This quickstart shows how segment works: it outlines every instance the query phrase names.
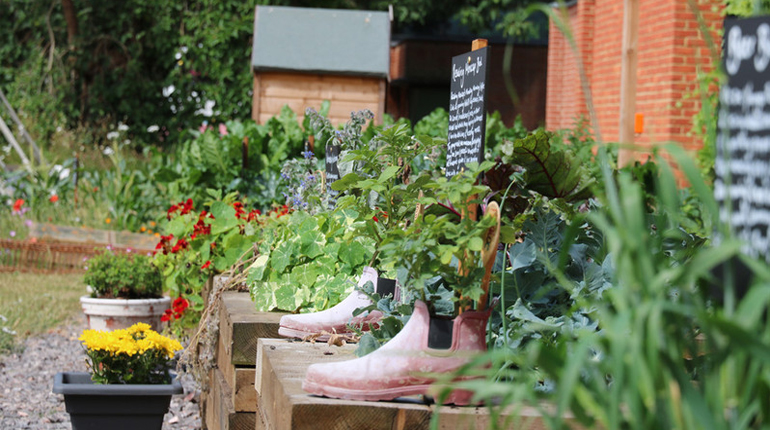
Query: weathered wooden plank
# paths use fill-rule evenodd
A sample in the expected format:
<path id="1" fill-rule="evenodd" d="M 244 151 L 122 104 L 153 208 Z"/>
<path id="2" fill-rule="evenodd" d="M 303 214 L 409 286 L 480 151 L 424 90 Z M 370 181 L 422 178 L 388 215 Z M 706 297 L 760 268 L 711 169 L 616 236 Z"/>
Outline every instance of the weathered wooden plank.
<path id="1" fill-rule="evenodd" d="M 264 420 L 264 428 L 274 430 L 303 429 L 364 429 L 381 430 L 404 429 L 427 429 L 434 414 L 438 414 L 439 428 L 449 430 L 489 428 L 491 424 L 489 410 L 483 407 L 457 407 L 426 405 L 413 398 L 390 402 L 368 402 L 321 398 L 309 395 L 300 388 L 307 368 L 311 363 L 347 360 L 355 358 L 353 345 L 341 348 L 318 344 L 303 343 L 277 339 L 261 339 L 259 343 L 256 386 L 259 396 L 259 408 Z M 538 409 L 522 406 L 515 414 L 508 410 L 499 417 L 500 427 L 539 430 L 546 428 Z"/>
<path id="2" fill-rule="evenodd" d="M 232 396 L 235 410 L 239 412 L 257 412 L 258 406 L 257 393 L 255 387 L 256 370 L 252 366 L 251 368 L 235 368 L 233 389 Z"/>
<path id="3" fill-rule="evenodd" d="M 257 341 L 261 338 L 277 338 L 280 317 L 286 313 L 273 312 L 261 313 L 256 311 L 254 305 L 251 301 L 249 293 L 243 292 L 227 291 L 222 294 L 222 306 L 225 311 L 220 314 L 220 340 L 225 356 L 230 357 L 230 363 L 237 366 L 255 366 Z"/>
<path id="4" fill-rule="evenodd" d="M 222 374 L 217 368 L 210 371 L 210 390 L 205 401 L 206 412 L 205 417 L 206 425 L 209 430 L 251 430 L 255 429 L 256 423 L 256 414 L 252 412 L 236 412 L 233 404 L 231 400 L 231 391 Z"/>

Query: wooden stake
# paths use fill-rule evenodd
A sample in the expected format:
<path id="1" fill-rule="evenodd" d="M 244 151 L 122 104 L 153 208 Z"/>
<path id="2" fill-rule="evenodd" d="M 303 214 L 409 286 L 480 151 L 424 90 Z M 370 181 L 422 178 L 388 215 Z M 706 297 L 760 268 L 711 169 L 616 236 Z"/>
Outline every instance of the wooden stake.
<path id="1" fill-rule="evenodd" d="M 634 143 L 634 133 L 637 77 L 637 61 L 639 17 L 640 12 L 639 5 L 639 0 L 624 0 L 624 12 L 623 29 L 622 52 L 620 116 L 620 129 L 619 143 L 629 145 Z M 618 158 L 618 167 L 622 167 L 632 162 L 632 149 L 620 147 Z"/>

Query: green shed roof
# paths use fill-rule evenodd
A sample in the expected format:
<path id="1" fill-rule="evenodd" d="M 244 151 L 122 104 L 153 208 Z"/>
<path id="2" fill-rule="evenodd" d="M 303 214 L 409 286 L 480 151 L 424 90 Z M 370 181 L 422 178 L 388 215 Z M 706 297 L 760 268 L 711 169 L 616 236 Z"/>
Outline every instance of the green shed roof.
<path id="1" fill-rule="evenodd" d="M 275 70 L 377 76 L 387 78 L 389 71 L 390 22 L 388 13 L 384 12 L 272 6 L 257 6 L 255 14 L 252 60 L 252 66 L 255 71 Z"/>

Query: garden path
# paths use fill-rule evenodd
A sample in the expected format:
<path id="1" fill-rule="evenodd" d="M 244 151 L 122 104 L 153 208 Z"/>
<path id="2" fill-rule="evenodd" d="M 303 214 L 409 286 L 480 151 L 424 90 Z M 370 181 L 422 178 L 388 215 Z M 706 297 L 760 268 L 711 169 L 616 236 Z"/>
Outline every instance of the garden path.
<path id="1" fill-rule="evenodd" d="M 0 429 L 6 430 L 17 429 L 71 429 L 68 413 L 66 413 L 62 396 L 51 392 L 54 375 L 60 371 L 86 371 L 84 353 L 77 338 L 85 327 L 84 322 L 57 328 L 43 335 L 28 338 L 25 342 L 23 352 L 4 355 L 0 355 Z M 199 396 L 195 390 L 195 382 L 186 374 L 182 381 L 186 395 L 173 396 L 170 412 L 165 415 L 163 430 L 200 429 Z"/>

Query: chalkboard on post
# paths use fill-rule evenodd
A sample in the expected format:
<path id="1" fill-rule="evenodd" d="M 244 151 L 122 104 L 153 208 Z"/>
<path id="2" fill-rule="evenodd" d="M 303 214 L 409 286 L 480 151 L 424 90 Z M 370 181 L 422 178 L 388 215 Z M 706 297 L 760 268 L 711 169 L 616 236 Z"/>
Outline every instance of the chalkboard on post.
<path id="1" fill-rule="evenodd" d="M 715 197 L 720 205 L 720 218 L 730 225 L 736 238 L 746 241 L 744 253 L 770 261 L 770 243 L 769 239 L 770 213 L 770 17 L 744 19 L 725 19 L 723 63 L 728 79 L 721 89 L 719 99 L 720 106 L 717 131 L 717 155 L 715 163 L 716 178 L 714 185 Z"/>
<path id="2" fill-rule="evenodd" d="M 340 152 L 340 145 L 327 144 L 325 147 L 325 168 L 326 188 L 328 207 L 331 211 L 336 205 L 336 199 L 339 192 L 331 188 L 333 182 L 339 179 L 340 177 L 338 164 Z"/>
<path id="3" fill-rule="evenodd" d="M 446 177 L 450 178 L 461 172 L 467 163 L 474 162 L 480 163 L 483 159 L 486 116 L 486 82 L 488 74 L 487 64 L 489 48 L 484 47 L 452 58 L 452 70 L 450 92 L 449 129 L 448 127 Z"/>

